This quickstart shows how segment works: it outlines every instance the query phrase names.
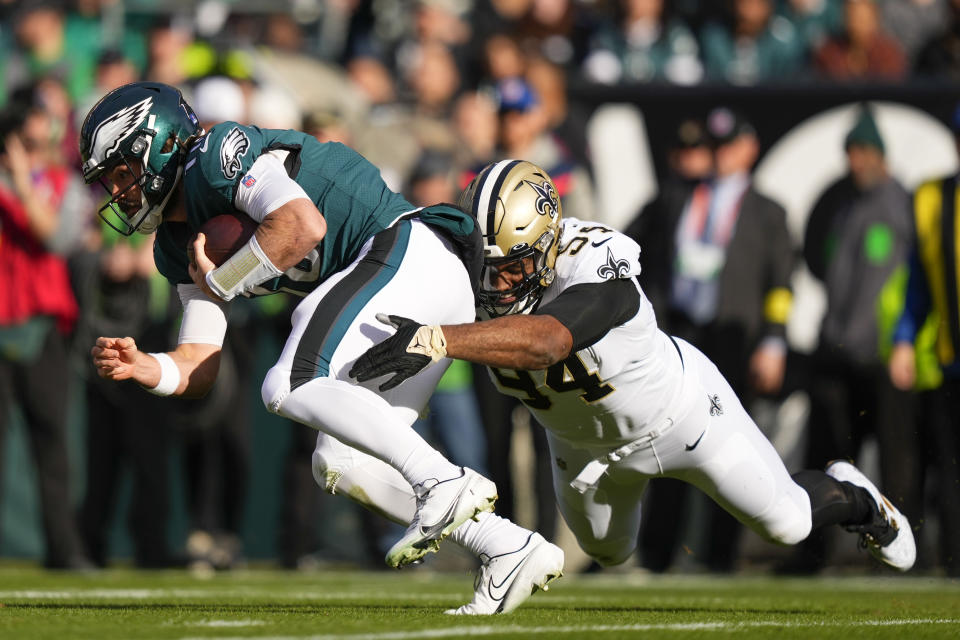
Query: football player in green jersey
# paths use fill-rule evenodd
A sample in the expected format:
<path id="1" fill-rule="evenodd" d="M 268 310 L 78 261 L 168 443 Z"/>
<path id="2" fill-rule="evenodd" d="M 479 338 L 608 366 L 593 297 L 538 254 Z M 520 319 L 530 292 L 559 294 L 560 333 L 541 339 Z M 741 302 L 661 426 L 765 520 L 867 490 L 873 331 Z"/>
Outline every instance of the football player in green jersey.
<path id="1" fill-rule="evenodd" d="M 417 209 L 385 185 L 377 168 L 342 143 L 321 143 L 305 133 L 224 122 L 204 131 L 178 89 L 161 83 L 128 84 L 107 94 L 91 109 L 82 126 L 80 146 L 85 181 L 102 183 L 110 196 L 99 215 L 122 234 L 156 232 L 155 259 L 158 269 L 178 291 L 184 308 L 178 346 L 168 353 L 143 353 L 131 337 L 100 337 L 91 351 L 99 376 L 115 380 L 131 379 L 158 395 L 198 396 L 208 392 L 216 377 L 231 298 L 287 291 L 303 297 L 292 317 L 292 329 L 279 360 L 265 378 L 261 394 L 268 410 L 320 430 L 313 468 L 318 482 L 331 492 L 341 492 L 410 526 L 385 559 L 394 568 L 417 562 L 449 535 L 488 562 L 499 559 L 505 578 L 497 594 L 478 596 L 467 613 L 509 611 L 561 573 L 564 556 L 558 547 L 490 512 L 497 496 L 495 484 L 471 470 L 453 465 L 410 428 L 449 363 L 442 343 L 425 342 L 421 349 L 433 364 L 397 388 L 384 391 L 349 379 L 346 372 L 361 353 L 390 334 L 375 319 L 374 309 L 387 308 L 437 324 L 463 323 L 474 319 L 473 286 L 482 261 L 479 235 L 472 217 L 449 204 Z M 246 244 L 217 268 L 206 256 L 200 226 L 220 214 L 249 215 L 259 226 Z M 393 499 L 372 505 L 351 480 L 357 473 L 376 478 Z"/>

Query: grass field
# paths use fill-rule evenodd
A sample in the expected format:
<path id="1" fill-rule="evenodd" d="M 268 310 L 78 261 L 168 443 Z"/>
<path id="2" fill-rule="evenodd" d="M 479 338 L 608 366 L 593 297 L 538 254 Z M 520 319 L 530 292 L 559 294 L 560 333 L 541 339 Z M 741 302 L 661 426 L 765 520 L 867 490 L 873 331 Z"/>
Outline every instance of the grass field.
<path id="1" fill-rule="evenodd" d="M 467 574 L 412 569 L 401 572 L 325 571 L 306 574 L 259 570 L 240 571 L 200 580 L 183 571 L 141 572 L 118 570 L 88 575 L 46 573 L 30 568 L 0 566 L 0 637 L 4 640 L 114 638 L 288 638 L 398 640 L 409 638 L 487 637 L 492 638 L 689 638 L 960 638 L 960 582 L 934 578 L 910 577 L 787 579 L 745 577 L 723 578 L 626 575 L 567 576 L 509 616 L 452 619 L 441 612 L 469 599 L 473 582 Z"/>

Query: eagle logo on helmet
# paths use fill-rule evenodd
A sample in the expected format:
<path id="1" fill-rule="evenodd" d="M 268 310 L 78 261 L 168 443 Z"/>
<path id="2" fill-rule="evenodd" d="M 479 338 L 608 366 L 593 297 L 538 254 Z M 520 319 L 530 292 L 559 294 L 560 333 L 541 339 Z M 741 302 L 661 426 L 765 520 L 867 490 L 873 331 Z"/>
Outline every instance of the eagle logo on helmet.
<path id="1" fill-rule="evenodd" d="M 241 159 L 246 153 L 250 145 L 249 137 L 238 127 L 234 127 L 225 137 L 222 142 L 220 150 L 220 157 L 223 175 L 228 179 L 233 180 L 238 176 L 242 168 Z"/>
<path id="2" fill-rule="evenodd" d="M 97 126 L 92 135 L 91 153 L 85 167 L 86 171 L 92 171 L 118 150 L 120 143 L 130 135 L 143 121 L 150 111 L 153 101 L 151 97 L 147 97 L 139 102 L 124 108 L 107 118 Z"/>
<path id="3" fill-rule="evenodd" d="M 629 271 L 630 265 L 627 259 L 618 260 L 614 257 L 610 248 L 608 246 L 606 263 L 600 266 L 597 271 L 598 276 L 606 280 L 616 279 L 625 276 Z"/>
<path id="4" fill-rule="evenodd" d="M 559 199 L 556 191 L 554 187 L 549 181 L 545 181 L 540 184 L 527 180 L 523 181 L 537 193 L 537 199 L 535 203 L 535 208 L 540 215 L 547 215 L 552 219 L 556 219 L 559 211 Z"/>

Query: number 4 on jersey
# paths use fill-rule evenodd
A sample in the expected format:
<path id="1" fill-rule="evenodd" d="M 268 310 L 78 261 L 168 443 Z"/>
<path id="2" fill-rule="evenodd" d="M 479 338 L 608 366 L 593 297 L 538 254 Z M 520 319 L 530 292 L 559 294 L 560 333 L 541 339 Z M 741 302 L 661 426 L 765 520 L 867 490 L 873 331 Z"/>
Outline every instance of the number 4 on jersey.
<path id="1" fill-rule="evenodd" d="M 545 382 L 550 389 L 558 393 L 581 390 L 580 398 L 585 402 L 594 402 L 608 395 L 614 391 L 613 387 L 603 382 L 596 373 L 589 373 L 577 354 L 573 354 L 564 361 L 556 363 L 547 369 Z M 491 368 L 501 386 L 526 392 L 527 397 L 520 400 L 533 410 L 548 410 L 552 404 L 548 396 L 540 392 L 536 382 L 528 371 L 520 370 L 514 371 L 515 377 L 510 375 L 504 370 Z"/>

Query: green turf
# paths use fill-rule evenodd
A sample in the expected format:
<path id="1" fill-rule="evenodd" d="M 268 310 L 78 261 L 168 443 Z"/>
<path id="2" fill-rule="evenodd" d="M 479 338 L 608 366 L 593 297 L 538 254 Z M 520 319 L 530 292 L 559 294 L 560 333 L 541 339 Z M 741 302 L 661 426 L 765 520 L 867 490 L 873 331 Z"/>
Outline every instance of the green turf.
<path id="1" fill-rule="evenodd" d="M 668 577 L 630 575 L 566 576 L 545 593 L 538 593 L 513 615 L 481 618 L 451 618 L 441 611 L 470 599 L 471 576 L 417 569 L 394 572 L 325 571 L 307 574 L 260 570 L 235 572 L 201 580 L 179 571 L 161 572 L 110 571 L 89 575 L 46 573 L 30 568 L 0 566 L 0 635 L 1 639 L 202 638 L 347 638 L 377 640 L 478 637 L 503 638 L 690 638 L 960 638 L 960 582 L 933 578 L 899 577 L 809 579 Z"/>

